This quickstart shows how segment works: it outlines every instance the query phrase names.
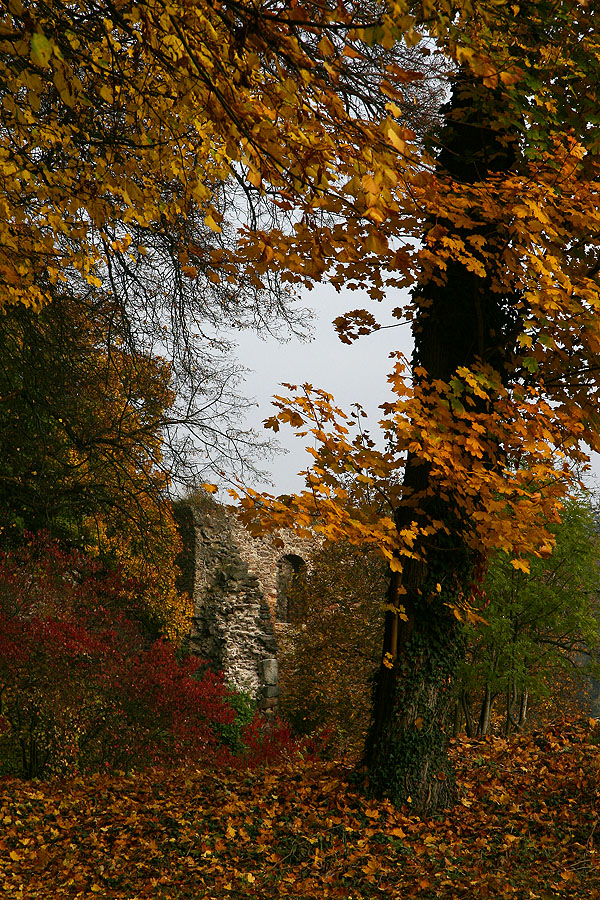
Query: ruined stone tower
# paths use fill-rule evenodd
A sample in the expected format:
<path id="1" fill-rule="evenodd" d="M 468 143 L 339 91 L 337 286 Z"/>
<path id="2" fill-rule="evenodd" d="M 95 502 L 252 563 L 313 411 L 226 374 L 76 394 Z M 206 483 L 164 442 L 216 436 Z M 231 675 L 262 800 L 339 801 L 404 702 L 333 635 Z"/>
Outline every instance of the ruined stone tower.
<path id="1" fill-rule="evenodd" d="M 182 529 L 190 564 L 187 588 L 193 595 L 194 612 L 188 645 L 193 652 L 224 672 L 227 679 L 239 689 L 246 690 L 258 699 L 261 707 L 267 712 L 276 709 L 279 692 L 277 672 L 277 636 L 296 620 L 291 587 L 294 580 L 310 562 L 315 543 L 285 531 L 262 537 L 253 537 L 241 523 L 233 509 L 222 506 L 209 497 L 201 497 L 188 505 L 179 507 L 178 520 L 187 522 Z"/>

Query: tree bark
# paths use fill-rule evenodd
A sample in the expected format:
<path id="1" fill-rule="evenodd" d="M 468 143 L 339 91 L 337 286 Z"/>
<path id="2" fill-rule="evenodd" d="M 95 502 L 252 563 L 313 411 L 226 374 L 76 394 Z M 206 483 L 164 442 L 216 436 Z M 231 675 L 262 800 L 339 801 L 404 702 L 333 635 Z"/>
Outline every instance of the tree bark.
<path id="1" fill-rule="evenodd" d="M 439 601 L 430 603 L 415 590 L 410 601 L 406 595 L 401 598 L 408 615 L 408 622 L 400 621 L 392 612 L 387 612 L 385 652 L 391 653 L 394 634 L 397 630 L 397 662 L 393 667 L 381 666 L 376 683 L 372 723 L 368 738 L 365 759 L 368 768 L 370 792 L 377 796 L 386 796 L 398 805 L 408 801 L 416 809 L 431 809 L 448 804 L 453 796 L 454 782 L 446 751 L 446 723 L 449 731 L 452 725 L 451 678 L 462 648 L 456 619 Z"/>
<path id="2" fill-rule="evenodd" d="M 453 737 L 457 738 L 460 733 L 463 719 L 463 709 L 460 700 L 456 700 L 454 710 Z"/>
<path id="3" fill-rule="evenodd" d="M 527 715 L 528 703 L 528 692 L 526 688 L 521 691 L 520 698 L 519 715 L 518 724 L 519 730 L 523 728 L 525 724 Z"/>
<path id="4" fill-rule="evenodd" d="M 507 684 L 506 695 L 506 713 L 505 736 L 509 737 L 513 730 L 519 731 L 525 723 L 527 710 L 528 691 L 518 691 L 515 678 Z M 518 715 L 515 719 L 514 710 L 517 701 L 519 705 Z"/>

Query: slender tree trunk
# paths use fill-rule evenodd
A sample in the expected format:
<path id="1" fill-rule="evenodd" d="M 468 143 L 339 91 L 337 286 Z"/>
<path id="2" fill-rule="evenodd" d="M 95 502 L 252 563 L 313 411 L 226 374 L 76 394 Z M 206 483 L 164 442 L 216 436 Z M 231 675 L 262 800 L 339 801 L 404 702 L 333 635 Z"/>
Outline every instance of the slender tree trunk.
<path id="1" fill-rule="evenodd" d="M 504 735 L 507 739 L 511 733 L 511 721 L 510 706 L 511 702 L 510 689 L 511 688 L 507 687 L 506 692 L 506 712 L 504 730 Z"/>
<path id="2" fill-rule="evenodd" d="M 518 722 L 518 726 L 521 730 L 525 724 L 527 715 L 528 701 L 528 692 L 525 688 L 520 695 L 519 715 Z"/>
<path id="3" fill-rule="evenodd" d="M 400 531 L 416 521 L 422 525 L 435 519 L 445 521 L 449 534 L 437 533 L 429 545 L 424 538 L 418 547 L 423 561 L 403 560 L 403 574 L 391 572 L 382 661 L 375 683 L 372 720 L 364 751 L 371 793 L 391 798 L 396 805 L 409 801 L 413 810 L 432 810 L 453 800 L 453 778 L 447 755 L 447 731 L 452 728 L 451 683 L 464 650 L 460 626 L 448 605 L 470 588 L 475 560 L 464 536 L 470 526 L 458 502 L 437 495 L 428 462 L 409 452 L 404 475 L 403 505 L 396 512 L 396 527 Z M 415 340 L 414 365 L 417 369 L 416 380 L 450 382 L 459 367 L 484 363 L 507 376 L 506 358 L 514 345 L 516 330 L 510 300 L 492 289 L 492 275 L 481 278 L 458 262 L 449 262 L 444 271 L 424 274 L 413 299 L 417 310 L 413 330 Z M 492 171 L 508 168 L 515 156 L 505 135 L 485 125 L 485 109 L 494 117 L 494 93 L 466 77 L 459 76 L 440 141 L 439 166 L 456 181 L 476 183 Z M 388 608 L 400 605 L 405 609 L 406 622 Z M 451 235 L 458 229 L 448 222 Z"/>
<path id="4" fill-rule="evenodd" d="M 463 720 L 463 710 L 461 702 L 459 698 L 455 703 L 454 710 L 453 737 L 458 737 L 461 731 L 462 724 Z"/>
<path id="5" fill-rule="evenodd" d="M 473 722 L 471 707 L 471 699 L 467 691 L 461 691 L 461 702 L 464 714 L 465 722 L 465 726 L 467 737 L 470 738 L 474 737 L 475 733 Z"/>
<path id="6" fill-rule="evenodd" d="M 516 721 L 513 714 L 514 706 L 518 696 L 516 685 L 514 679 L 507 682 L 506 693 L 506 710 L 505 733 L 505 737 L 509 737 L 512 733 L 513 727 L 518 727 L 518 721 Z"/>
<path id="7" fill-rule="evenodd" d="M 478 736 L 483 737 L 487 735 L 489 727 L 493 701 L 493 696 L 489 685 L 486 683 L 480 714 L 477 731 Z"/>

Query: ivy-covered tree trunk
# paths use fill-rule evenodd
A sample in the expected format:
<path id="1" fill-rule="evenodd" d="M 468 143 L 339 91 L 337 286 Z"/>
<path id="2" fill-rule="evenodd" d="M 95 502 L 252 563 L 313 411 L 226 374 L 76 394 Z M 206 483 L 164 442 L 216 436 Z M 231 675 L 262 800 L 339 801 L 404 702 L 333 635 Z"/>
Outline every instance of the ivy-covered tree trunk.
<path id="1" fill-rule="evenodd" d="M 375 683 L 373 715 L 364 753 L 371 793 L 391 798 L 397 805 L 408 801 L 414 810 L 431 810 L 450 803 L 453 796 L 453 780 L 447 756 L 447 737 L 453 728 L 452 680 L 463 651 L 462 629 L 454 611 L 471 587 L 477 559 L 466 538 L 470 529 L 468 515 L 454 497 L 438 495 L 429 463 L 415 452 L 408 455 L 403 482 L 403 505 L 396 510 L 397 530 L 441 519 L 449 532 L 437 531 L 433 539 L 421 538 L 415 549 L 418 559 L 402 560 L 402 573 L 391 572 L 382 661 Z M 483 277 L 456 261 L 443 268 L 424 271 L 415 294 L 413 370 L 416 384 L 449 384 L 461 367 L 487 366 L 499 374 L 499 382 L 506 383 L 517 330 L 514 297 L 506 298 L 496 287 L 499 280 L 489 269 Z M 514 164 L 515 155 L 510 138 L 497 129 L 498 94 L 459 74 L 440 136 L 439 169 L 456 182 L 474 184 Z M 478 232 L 438 220 L 429 227 L 465 241 Z M 497 267 L 501 266 L 502 235 L 489 237 L 489 221 L 486 244 L 499 247 Z M 477 210 L 469 210 L 470 219 L 477 219 Z"/>
<path id="2" fill-rule="evenodd" d="M 450 804 L 453 796 L 454 783 L 447 755 L 447 730 L 451 733 L 453 711 L 450 694 L 451 680 L 462 651 L 462 644 L 457 621 L 439 598 L 429 604 L 426 593 L 416 591 L 401 598 L 407 613 L 407 621 L 400 621 L 398 629 L 394 624 L 394 613 L 387 613 L 385 653 L 391 653 L 394 648 L 390 638 L 397 629 L 397 658 L 391 668 L 383 664 L 378 674 L 372 724 L 368 738 L 366 759 L 369 775 L 369 790 L 376 796 L 388 796 L 397 806 L 407 801 L 415 810 L 430 809 Z"/>

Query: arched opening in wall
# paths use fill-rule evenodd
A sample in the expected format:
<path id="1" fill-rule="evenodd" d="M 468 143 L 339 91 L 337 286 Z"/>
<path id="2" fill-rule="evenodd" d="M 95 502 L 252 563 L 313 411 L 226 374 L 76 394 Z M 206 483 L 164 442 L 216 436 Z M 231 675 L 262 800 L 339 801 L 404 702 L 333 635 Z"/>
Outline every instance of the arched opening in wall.
<path id="1" fill-rule="evenodd" d="M 300 579 L 306 570 L 306 563 L 301 557 L 295 554 L 287 554 L 279 560 L 277 571 L 277 602 L 276 621 L 280 623 L 298 624 L 301 620 L 301 611 L 298 604 L 299 598 Z"/>

